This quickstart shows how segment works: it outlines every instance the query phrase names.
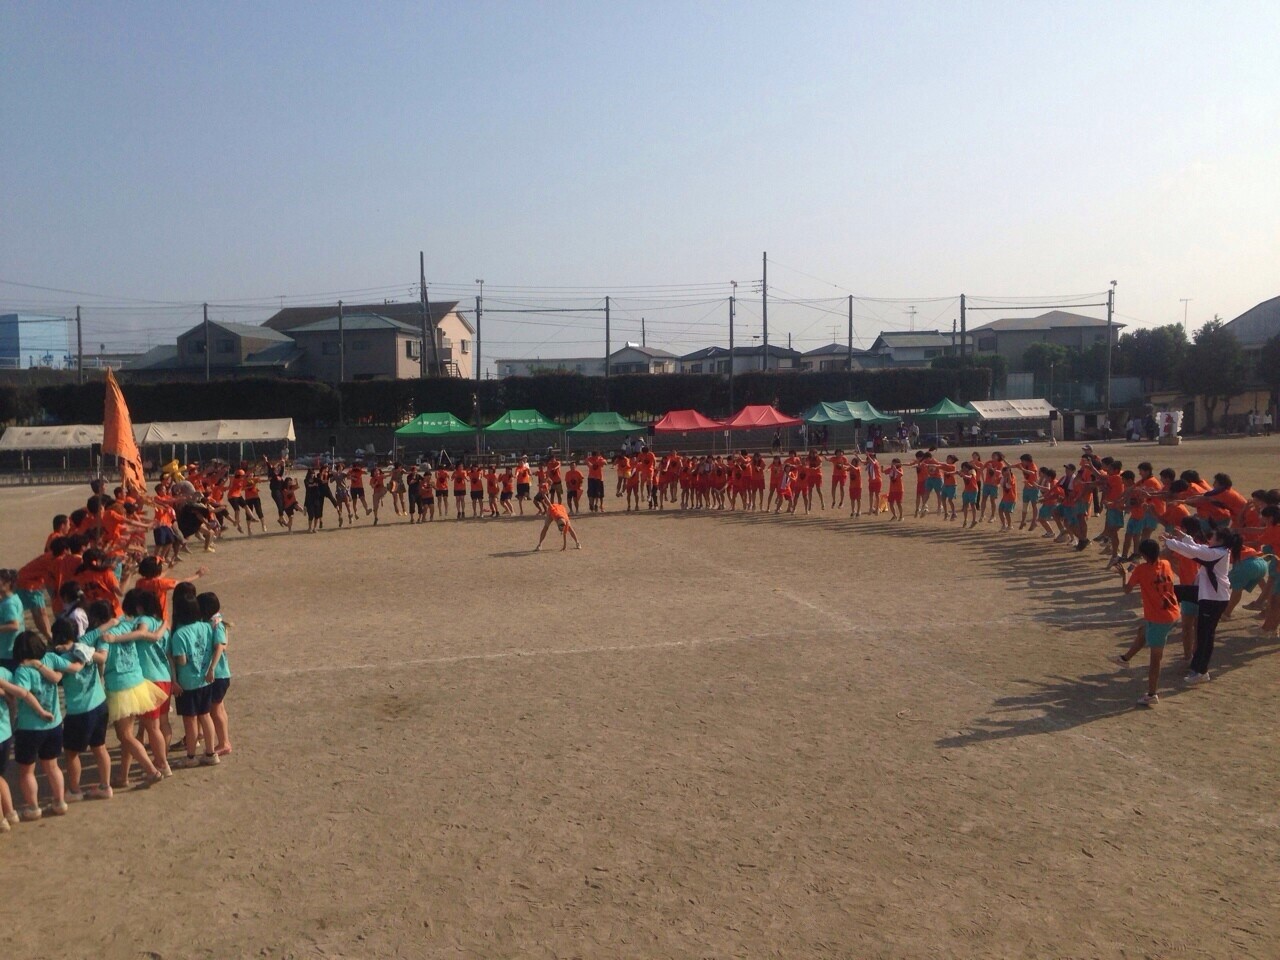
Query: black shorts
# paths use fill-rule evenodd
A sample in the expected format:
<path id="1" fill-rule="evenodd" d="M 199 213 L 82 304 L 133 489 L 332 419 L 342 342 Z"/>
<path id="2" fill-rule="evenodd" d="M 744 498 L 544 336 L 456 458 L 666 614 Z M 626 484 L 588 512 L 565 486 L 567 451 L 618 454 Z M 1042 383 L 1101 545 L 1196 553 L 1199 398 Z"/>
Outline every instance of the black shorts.
<path id="1" fill-rule="evenodd" d="M 433 491 L 428 488 L 424 488 L 420 493 L 419 500 L 421 505 L 434 507 L 435 499 Z"/>
<path id="2" fill-rule="evenodd" d="M 176 699 L 176 707 L 178 715 L 184 717 L 195 717 L 208 714 L 212 706 L 212 684 L 188 691 L 184 690 Z"/>
<path id="3" fill-rule="evenodd" d="M 246 498 L 245 502 L 246 510 L 251 511 L 261 520 L 263 517 L 262 503 L 260 497 Z"/>
<path id="4" fill-rule="evenodd" d="M 231 678 L 217 678 L 206 688 L 211 690 L 210 698 L 213 705 L 221 704 L 225 698 L 231 682 Z"/>
<path id="5" fill-rule="evenodd" d="M 447 500 L 448 496 L 448 486 L 444 487 L 439 487 L 435 488 L 436 496 L 442 500 Z"/>
<path id="6" fill-rule="evenodd" d="M 479 502 L 483 500 L 484 495 L 482 490 L 472 490 L 470 493 L 471 500 L 475 502 Z"/>
<path id="7" fill-rule="evenodd" d="M 174 543 L 174 537 L 172 529 L 167 526 L 153 528 L 153 539 L 156 546 L 167 546 Z"/>
<path id="8" fill-rule="evenodd" d="M 464 488 L 462 489 L 454 488 L 453 493 L 454 497 L 460 499 L 465 499 L 468 491 Z"/>
<path id="9" fill-rule="evenodd" d="M 505 503 L 510 501 L 513 495 L 511 491 L 503 491 L 500 495 L 500 501 Z"/>
<path id="10" fill-rule="evenodd" d="M 52 729 L 40 730 L 18 730 L 14 732 L 15 758 L 18 763 L 25 765 L 33 764 L 38 760 L 49 761 L 58 759 L 63 754 L 63 726 L 60 724 Z"/>
<path id="11" fill-rule="evenodd" d="M 588 478 L 587 483 L 587 494 L 589 498 L 595 499 L 604 497 L 604 483 L 603 479 Z"/>
<path id="12" fill-rule="evenodd" d="M 350 490 L 350 496 L 352 501 L 358 500 L 365 501 L 365 489 L 361 486 L 353 486 Z"/>
<path id="13" fill-rule="evenodd" d="M 0 778 L 5 773 L 12 743 L 12 737 L 0 743 Z"/>
<path id="14" fill-rule="evenodd" d="M 244 509 L 246 505 L 246 500 L 242 497 L 229 497 L 228 502 L 229 506 L 236 509 Z"/>
<path id="15" fill-rule="evenodd" d="M 568 490 L 568 496 L 575 501 L 579 500 L 582 492 L 580 488 L 576 488 L 570 487 Z"/>
<path id="16" fill-rule="evenodd" d="M 517 483 L 516 488 L 517 497 L 520 499 L 527 499 L 530 491 L 530 483 Z"/>
<path id="17" fill-rule="evenodd" d="M 1175 596 L 1180 603 L 1198 603 L 1198 585 L 1194 584 L 1182 585 L 1174 585 Z"/>
<path id="18" fill-rule="evenodd" d="M 108 725 L 108 709 L 105 702 L 85 713 L 67 715 L 64 724 L 64 750 L 79 753 L 93 747 L 105 745 Z"/>

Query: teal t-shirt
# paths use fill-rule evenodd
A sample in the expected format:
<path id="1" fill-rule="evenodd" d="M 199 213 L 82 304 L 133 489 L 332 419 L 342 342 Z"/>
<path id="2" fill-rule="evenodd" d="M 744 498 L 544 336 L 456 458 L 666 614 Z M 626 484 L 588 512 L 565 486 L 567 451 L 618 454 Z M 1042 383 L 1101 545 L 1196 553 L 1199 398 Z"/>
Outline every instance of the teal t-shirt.
<path id="1" fill-rule="evenodd" d="M 214 629 L 214 637 L 213 642 L 215 646 L 223 645 L 222 655 L 214 666 L 214 679 L 231 679 L 231 673 L 227 653 L 227 632 L 224 624 L 218 623 Z"/>
<path id="2" fill-rule="evenodd" d="M 56 728 L 62 721 L 61 709 L 58 694 L 58 684 L 49 682 L 35 667 L 19 666 L 14 675 L 13 684 L 32 692 L 43 708 L 52 714 L 52 719 L 47 721 L 40 718 L 25 700 L 19 702 L 16 726 L 18 730 L 38 731 Z M 40 660 L 49 670 L 64 671 L 69 665 L 68 661 L 54 653 L 46 653 Z"/>
<path id="3" fill-rule="evenodd" d="M 68 716 L 87 713 L 105 702 L 105 694 L 101 679 L 99 665 L 91 660 L 77 673 L 64 673 L 62 686 L 65 698 L 66 712 Z M 81 641 L 93 647 L 99 635 L 99 631 L 94 630 L 85 634 Z"/>
<path id="4" fill-rule="evenodd" d="M 7 741 L 12 735 L 10 712 L 7 701 L 0 697 L 0 743 Z M 13 674 L 6 668 L 0 666 L 0 680 L 9 683 L 13 683 Z"/>
<path id="5" fill-rule="evenodd" d="M 166 630 L 159 641 L 152 642 L 144 640 L 135 641 L 135 648 L 145 679 L 155 682 L 170 682 L 172 678 L 169 660 L 170 646 L 170 635 Z M 137 618 L 134 629 L 154 631 L 162 626 L 161 621 L 146 616 Z"/>
<path id="6" fill-rule="evenodd" d="M 177 680 L 184 691 L 195 690 L 208 685 L 206 675 L 212 655 L 213 639 L 213 629 L 208 622 L 199 622 L 178 627 L 171 633 L 171 651 L 174 657 L 185 656 L 187 662 L 177 667 Z"/>
<path id="7" fill-rule="evenodd" d="M 141 684 L 145 679 L 134 641 L 115 643 L 108 643 L 102 636 L 94 644 L 97 649 L 104 649 L 108 651 L 104 674 L 105 689 L 108 693 L 128 690 Z M 134 628 L 133 621 L 126 618 L 105 632 L 109 635 L 119 635 L 132 632 Z"/>
<path id="8" fill-rule="evenodd" d="M 16 622 L 20 625 L 18 630 L 10 630 L 0 631 L 0 659 L 12 659 L 15 639 L 23 629 L 24 619 L 23 607 L 20 597 L 15 593 L 0 601 L 0 623 Z"/>

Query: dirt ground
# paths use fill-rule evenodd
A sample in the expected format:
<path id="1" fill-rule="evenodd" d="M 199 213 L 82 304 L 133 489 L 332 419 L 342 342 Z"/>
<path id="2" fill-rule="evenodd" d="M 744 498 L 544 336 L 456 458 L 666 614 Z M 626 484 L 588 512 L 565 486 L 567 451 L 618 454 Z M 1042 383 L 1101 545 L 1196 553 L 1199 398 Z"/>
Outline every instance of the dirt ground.
<path id="1" fill-rule="evenodd" d="M 202 586 L 219 592 L 231 631 L 233 754 L 221 767 L 177 772 L 175 779 L 0 836 L 0 919 L 6 958 L 499 957 L 1179 958 L 1280 956 L 1280 846 L 1275 722 L 1280 656 L 1249 619 L 1225 623 L 1210 685 L 1184 691 L 1174 645 L 1157 709 L 1135 709 L 1146 667 L 1121 674 L 1105 660 L 1128 640 L 1138 613 L 1092 550 L 1080 556 L 1026 534 L 958 530 L 938 520 L 679 514 L 584 516 L 582 551 L 530 553 L 540 527 L 535 519 L 370 527 L 224 541 Z M 1127 462 L 1229 470 L 1242 490 L 1280 483 L 1280 438 L 1111 447 Z M 17 566 L 35 554 L 50 516 L 88 495 L 83 488 L 0 490 L 0 563 Z M 1077 447 L 1026 447 L 1048 465 L 1076 459 Z"/>

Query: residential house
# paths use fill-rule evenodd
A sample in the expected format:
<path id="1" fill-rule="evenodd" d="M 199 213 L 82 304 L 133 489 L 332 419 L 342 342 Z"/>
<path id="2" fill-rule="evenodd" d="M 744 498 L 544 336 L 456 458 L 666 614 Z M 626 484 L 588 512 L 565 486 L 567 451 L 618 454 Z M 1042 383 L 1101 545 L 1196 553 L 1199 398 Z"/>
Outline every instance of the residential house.
<path id="1" fill-rule="evenodd" d="M 604 376 L 605 364 L 602 357 L 550 358 L 500 358 L 494 361 L 498 377 L 517 376 L 531 376 L 548 373 L 575 373 L 587 376 Z M 613 375 L 643 373 L 652 374 L 678 373 L 679 358 L 664 350 L 628 343 L 609 355 L 609 372 Z"/>
<path id="2" fill-rule="evenodd" d="M 412 379 L 421 376 L 420 350 L 422 341 L 420 329 L 375 313 L 345 314 L 340 327 L 337 315 L 289 329 L 288 334 L 303 352 L 307 375 L 329 382 L 337 382 L 341 374 L 348 381 L 383 379 Z"/>
<path id="3" fill-rule="evenodd" d="M 675 354 L 656 348 L 651 348 L 633 343 L 628 343 L 610 355 L 610 372 L 617 375 L 641 373 L 650 374 L 678 373 L 679 361 Z"/>
<path id="4" fill-rule="evenodd" d="M 445 374 L 470 379 L 474 374 L 475 329 L 467 315 L 457 309 L 458 301 L 428 303 L 429 317 L 436 330 L 436 351 L 428 350 L 427 360 L 429 367 L 438 361 Z M 344 315 L 375 315 L 420 332 L 415 350 L 420 349 L 422 344 L 423 309 L 419 301 L 371 304 L 344 304 Z M 264 322 L 263 326 L 287 334 L 293 329 L 337 317 L 336 304 L 319 307 L 286 307 Z M 392 373 L 388 367 L 379 376 L 402 376 Z M 420 375 L 420 370 L 402 375 L 413 377 Z"/>
<path id="5" fill-rule="evenodd" d="M 304 376 L 302 351 L 290 336 L 261 326 L 210 320 L 207 327 L 211 350 L 206 354 L 206 324 L 201 322 L 178 336 L 176 345 L 163 345 L 152 349 L 122 367 L 121 371 L 136 380 L 201 379 L 206 370 L 215 378 L 256 376 L 263 377 Z"/>
<path id="6" fill-rule="evenodd" d="M 1264 343 L 1271 338 L 1280 334 L 1280 295 L 1253 307 L 1224 325 L 1224 329 L 1231 332 L 1236 338 L 1250 362 L 1250 369 L 1255 370 L 1259 353 Z"/>
<path id="7" fill-rule="evenodd" d="M 977 353 L 995 353 L 1005 358 L 1009 372 L 1015 374 L 1028 371 L 1024 358 L 1027 349 L 1034 343 L 1045 342 L 1057 344 L 1068 349 L 1085 352 L 1097 343 L 1106 343 L 1108 324 L 1104 318 L 1090 317 L 1058 310 L 1054 310 L 1032 318 L 1003 318 L 969 330 Z M 1113 344 L 1124 324 L 1113 322 L 1111 333 Z"/>
<path id="8" fill-rule="evenodd" d="M 860 362 L 864 368 L 928 368 L 937 357 L 957 355 L 959 351 L 959 334 L 936 331 L 886 331 L 879 334 Z M 972 347 L 973 339 L 971 334 L 968 342 Z"/>
<path id="9" fill-rule="evenodd" d="M 851 364 L 854 370 L 864 369 L 865 366 L 876 367 L 875 359 L 871 358 L 868 351 L 857 348 L 850 349 L 848 344 L 833 343 L 802 353 L 799 369 L 815 372 L 848 371 Z"/>

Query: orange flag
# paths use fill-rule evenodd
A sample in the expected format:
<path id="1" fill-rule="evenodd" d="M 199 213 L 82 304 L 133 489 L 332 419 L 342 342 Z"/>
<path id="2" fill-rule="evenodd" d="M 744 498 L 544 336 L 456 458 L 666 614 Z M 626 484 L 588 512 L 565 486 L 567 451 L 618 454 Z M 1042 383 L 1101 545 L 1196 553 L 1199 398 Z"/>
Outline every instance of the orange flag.
<path id="1" fill-rule="evenodd" d="M 128 493 L 145 494 L 145 482 L 140 454 L 135 440 L 130 413 L 120 388 L 111 370 L 106 370 L 106 393 L 104 413 L 104 433 L 102 449 L 104 454 L 110 453 L 116 455 L 121 461 L 123 486 Z"/>

